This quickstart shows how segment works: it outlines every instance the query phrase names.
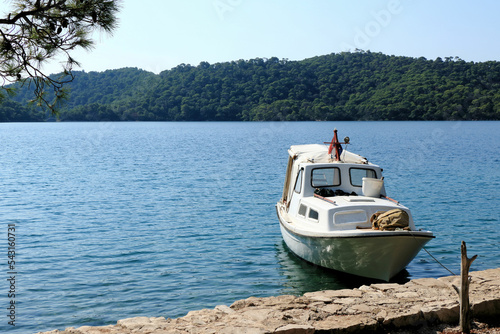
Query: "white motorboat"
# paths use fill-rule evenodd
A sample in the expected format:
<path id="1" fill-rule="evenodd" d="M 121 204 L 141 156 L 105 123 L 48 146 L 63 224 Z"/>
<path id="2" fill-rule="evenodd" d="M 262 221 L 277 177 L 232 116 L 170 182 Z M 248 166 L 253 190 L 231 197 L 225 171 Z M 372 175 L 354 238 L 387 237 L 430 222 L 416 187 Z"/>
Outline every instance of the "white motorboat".
<path id="1" fill-rule="evenodd" d="M 434 237 L 431 231 L 416 230 L 410 210 L 398 202 L 386 196 L 381 167 L 367 161 L 367 159 L 342 148 L 342 144 L 346 145 L 350 142 L 347 136 L 341 144 L 334 129 L 334 136 L 329 146 L 318 144 L 291 146 L 282 197 L 276 206 L 282 236 L 289 249 L 299 257 L 316 265 L 360 276 L 388 281 L 406 267 L 420 251 L 424 245 Z"/>

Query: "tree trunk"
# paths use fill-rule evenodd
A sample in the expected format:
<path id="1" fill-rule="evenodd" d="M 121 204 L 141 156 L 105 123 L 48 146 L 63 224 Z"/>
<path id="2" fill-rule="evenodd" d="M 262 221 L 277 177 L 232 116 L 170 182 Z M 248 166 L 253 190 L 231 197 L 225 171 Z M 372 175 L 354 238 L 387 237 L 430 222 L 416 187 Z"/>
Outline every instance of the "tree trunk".
<path id="1" fill-rule="evenodd" d="M 467 254 L 466 245 L 464 241 L 462 241 L 461 248 L 461 278 L 460 301 L 460 330 L 464 333 L 469 334 L 471 329 L 471 325 L 472 319 L 469 300 L 469 270 L 472 263 L 477 257 L 475 254 L 471 259 L 467 258 Z"/>

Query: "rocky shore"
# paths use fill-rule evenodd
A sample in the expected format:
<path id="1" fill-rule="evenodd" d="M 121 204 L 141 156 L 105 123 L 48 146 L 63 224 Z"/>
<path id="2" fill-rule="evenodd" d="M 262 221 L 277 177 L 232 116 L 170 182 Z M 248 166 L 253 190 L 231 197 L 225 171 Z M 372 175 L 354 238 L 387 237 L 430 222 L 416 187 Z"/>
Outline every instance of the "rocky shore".
<path id="1" fill-rule="evenodd" d="M 436 279 L 430 278 L 415 279 L 403 285 L 382 283 L 350 289 L 312 292 L 299 296 L 284 295 L 275 297 L 259 298 L 252 297 L 234 302 L 231 306 L 221 305 L 214 308 L 188 312 L 186 316 L 175 319 L 166 319 L 162 317 L 141 317 L 119 320 L 116 325 L 72 328 L 68 328 L 63 331 L 55 330 L 42 334 L 116 334 L 149 333 L 156 334 L 179 333 L 225 333 L 229 334 L 272 333 L 288 334 L 331 333 L 356 333 L 379 332 L 383 333 L 422 332 L 436 332 L 436 326 L 447 324 L 457 326 L 459 319 L 459 297 L 453 286 L 460 287 L 459 276 L 450 276 Z M 500 333 L 497 329 L 487 329 L 485 323 L 499 319 L 500 313 L 500 268 L 482 271 L 471 272 L 470 299 L 474 319 L 482 322 L 483 328 L 476 331 L 483 333 Z M 452 332 L 459 332 L 455 329 L 448 329 Z"/>

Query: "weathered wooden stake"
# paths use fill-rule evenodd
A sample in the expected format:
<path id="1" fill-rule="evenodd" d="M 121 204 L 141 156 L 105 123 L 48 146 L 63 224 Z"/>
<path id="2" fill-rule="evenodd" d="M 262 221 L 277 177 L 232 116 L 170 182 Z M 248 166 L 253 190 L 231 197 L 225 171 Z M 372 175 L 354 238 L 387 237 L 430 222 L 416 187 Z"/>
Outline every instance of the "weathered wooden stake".
<path id="1" fill-rule="evenodd" d="M 469 300 L 469 270 L 472 263 L 477 257 L 475 254 L 471 259 L 467 258 L 466 242 L 462 241 L 461 246 L 461 278 L 460 301 L 460 330 L 464 333 L 469 334 L 471 329 L 471 325 L 472 319 Z"/>

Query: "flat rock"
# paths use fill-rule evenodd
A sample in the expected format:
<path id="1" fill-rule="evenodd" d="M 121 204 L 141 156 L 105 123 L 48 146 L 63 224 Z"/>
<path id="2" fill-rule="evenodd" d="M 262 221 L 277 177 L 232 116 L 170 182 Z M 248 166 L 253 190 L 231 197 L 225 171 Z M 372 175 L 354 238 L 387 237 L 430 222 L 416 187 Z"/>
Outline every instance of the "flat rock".
<path id="1" fill-rule="evenodd" d="M 418 292 L 409 291 L 407 292 L 405 292 L 395 293 L 395 296 L 399 299 L 412 299 L 420 297 L 420 294 L 416 293 Z"/>
<path id="2" fill-rule="evenodd" d="M 360 333 L 374 331 L 389 332 L 408 328 L 409 333 L 418 328 L 413 326 L 428 326 L 440 323 L 457 323 L 459 318 L 459 296 L 451 286 L 460 284 L 455 276 L 436 279 L 426 278 L 413 280 L 403 285 L 395 284 L 378 283 L 356 289 L 331 290 L 311 292 L 298 297 L 287 295 L 264 298 L 251 297 L 234 302 L 231 306 L 220 305 L 212 309 L 205 309 L 189 312 L 186 316 L 175 319 L 166 319 L 162 317 L 139 317 L 120 320 L 115 325 L 99 326 L 84 326 L 76 329 L 71 327 L 63 331 L 50 331 L 42 334 L 131 334 L 138 333 L 161 334 L 186 334 L 190 333 L 205 334 L 260 334 L 277 333 L 284 334 L 326 332 L 347 332 Z M 500 268 L 470 273 L 472 279 L 469 294 L 472 309 L 475 317 L 499 318 L 500 314 Z"/>
<path id="3" fill-rule="evenodd" d="M 433 287 L 441 287 L 445 288 L 449 286 L 444 282 L 437 279 L 431 278 L 420 278 L 422 279 L 417 279 L 410 281 L 414 284 L 417 284 L 422 286 Z"/>
<path id="4" fill-rule="evenodd" d="M 278 328 L 272 333 L 279 334 L 312 334 L 315 332 L 315 328 L 313 326 L 307 325 L 303 325 L 289 324 L 291 325 L 286 325 Z"/>
<path id="5" fill-rule="evenodd" d="M 393 289 L 397 289 L 400 288 L 400 285 L 393 283 L 380 283 L 376 284 L 373 284 L 369 286 L 371 287 L 378 290 L 385 291 Z"/>

